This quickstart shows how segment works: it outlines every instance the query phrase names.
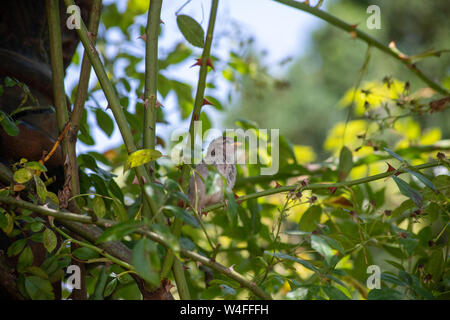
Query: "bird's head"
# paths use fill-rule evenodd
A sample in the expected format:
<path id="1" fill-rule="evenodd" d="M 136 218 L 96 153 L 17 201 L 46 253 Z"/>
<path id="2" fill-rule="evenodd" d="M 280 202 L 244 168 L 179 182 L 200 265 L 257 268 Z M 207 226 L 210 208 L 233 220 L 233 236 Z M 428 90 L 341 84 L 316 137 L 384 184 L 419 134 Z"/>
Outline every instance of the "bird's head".
<path id="1" fill-rule="evenodd" d="M 206 163 L 213 164 L 227 164 L 236 163 L 236 150 L 240 144 L 239 142 L 235 142 L 233 138 L 229 137 L 225 137 L 221 136 L 221 137 L 217 138 L 210 143 L 207 150 L 207 154 L 205 160 Z"/>

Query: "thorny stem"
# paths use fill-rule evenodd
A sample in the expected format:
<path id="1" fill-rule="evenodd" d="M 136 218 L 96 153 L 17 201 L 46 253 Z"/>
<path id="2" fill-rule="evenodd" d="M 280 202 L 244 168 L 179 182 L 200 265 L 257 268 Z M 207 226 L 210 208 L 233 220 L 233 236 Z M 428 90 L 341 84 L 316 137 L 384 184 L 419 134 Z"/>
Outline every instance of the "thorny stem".
<path id="1" fill-rule="evenodd" d="M 144 104 L 145 108 L 144 113 L 144 129 L 143 144 L 144 148 L 151 149 L 155 149 L 156 139 L 155 131 L 156 119 L 157 84 L 158 74 L 158 34 L 160 22 L 160 15 L 162 3 L 162 0 L 151 0 L 149 6 L 148 19 L 146 31 L 146 49 L 145 62 L 146 66 L 145 73 L 145 81 Z"/>
<path id="2" fill-rule="evenodd" d="M 72 151 L 72 154 L 76 156 L 76 145 L 78 132 L 87 95 L 91 70 L 91 65 L 86 50 L 83 55 L 79 80 L 72 112 L 71 117 L 71 126 L 69 138 L 69 144 Z M 102 0 L 94 0 L 92 4 L 88 28 L 90 33 L 93 37 L 92 41 L 94 44 L 97 35 L 101 12 L 102 4 Z M 76 159 L 71 159 L 72 167 L 72 195 L 78 195 L 80 191 L 79 183 L 78 170 Z"/>
<path id="3" fill-rule="evenodd" d="M 137 151 L 133 135 L 129 126 L 122 107 L 112 84 L 108 77 L 95 47 L 92 43 L 88 35 L 86 27 L 83 21 L 81 20 L 79 29 L 76 29 L 78 34 L 96 74 L 113 114 L 119 128 L 121 134 L 128 154 L 130 154 Z M 143 165 L 135 168 L 136 174 L 142 189 L 144 189 L 145 182 L 149 182 L 150 178 Z M 148 196 L 144 191 L 144 201 L 147 201 L 152 213 L 157 211 L 157 205 L 153 198 Z M 66 6 L 74 5 L 73 0 L 65 0 Z"/>
<path id="4" fill-rule="evenodd" d="M 292 0 L 273 0 L 286 5 L 309 13 L 347 32 L 354 32 L 357 38 L 395 58 L 397 60 L 404 64 L 407 68 L 430 87 L 436 91 L 443 95 L 450 95 L 449 91 L 432 80 L 414 65 L 409 58 L 399 54 L 397 51 L 390 48 L 354 26 L 349 24 L 330 14 L 315 7 L 309 6 L 308 4 L 299 2 Z"/>
<path id="5" fill-rule="evenodd" d="M 326 189 L 335 187 L 337 188 L 348 187 L 361 184 L 367 183 L 373 181 L 378 180 L 389 177 L 396 173 L 396 171 L 391 171 L 383 173 L 358 179 L 345 182 L 333 183 L 329 183 L 309 184 L 303 187 L 299 188 L 299 185 L 282 186 L 277 188 L 270 189 L 242 196 L 236 199 L 236 201 L 245 201 L 256 198 L 263 197 L 279 193 L 292 191 L 295 190 L 301 191 L 305 190 L 309 190 Z M 441 165 L 441 162 L 437 161 L 432 161 L 421 165 L 413 166 L 408 167 L 413 171 L 418 170 L 434 167 Z M 224 203 L 218 203 L 205 208 L 206 212 L 215 210 L 224 206 Z M 400 169 L 399 172 L 403 172 Z"/>
<path id="6" fill-rule="evenodd" d="M 212 0 L 209 23 L 202 55 L 202 62 L 200 68 L 196 94 L 189 131 L 190 132 L 191 154 L 191 159 L 193 159 L 193 153 L 195 141 L 194 132 L 194 122 L 199 119 L 201 109 L 203 102 L 203 98 L 206 86 L 206 79 L 208 68 L 208 59 L 210 59 L 210 54 L 214 28 L 218 5 L 218 0 Z M 182 187 L 185 193 L 187 193 L 189 182 L 189 177 L 190 167 L 184 164 L 182 171 Z M 179 219 L 175 219 L 174 224 L 174 230 L 179 230 L 178 234 L 174 233 L 175 236 L 179 237 L 183 221 Z M 178 260 L 171 256 L 174 254 L 170 251 L 165 258 L 164 265 L 168 265 L 172 261 Z"/>
<path id="7" fill-rule="evenodd" d="M 49 30 L 50 50 L 50 54 L 52 74 L 53 100 L 55 105 L 58 129 L 61 134 L 69 121 L 69 114 L 66 102 L 66 98 L 64 84 L 64 72 L 60 24 L 59 7 L 59 0 L 46 0 L 46 7 Z M 68 158 L 69 163 L 68 166 L 64 165 L 65 176 L 66 180 L 70 180 L 72 192 L 76 183 L 74 178 L 74 174 L 77 169 L 75 149 L 70 146 L 69 138 L 63 136 L 62 144 L 63 156 L 64 162 Z"/>

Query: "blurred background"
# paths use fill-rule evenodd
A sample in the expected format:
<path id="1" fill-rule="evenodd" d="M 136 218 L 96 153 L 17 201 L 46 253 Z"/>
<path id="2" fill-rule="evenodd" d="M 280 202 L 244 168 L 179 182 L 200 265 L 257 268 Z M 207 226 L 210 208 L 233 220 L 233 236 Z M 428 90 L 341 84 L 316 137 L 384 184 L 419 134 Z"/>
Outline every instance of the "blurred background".
<path id="1" fill-rule="evenodd" d="M 325 160 L 333 149 L 323 146 L 334 124 L 347 120 L 348 110 L 342 100 L 348 90 L 357 85 L 361 75 L 361 86 L 367 80 L 380 82 L 384 79 L 396 79 L 410 84 L 412 93 L 425 85 L 404 66 L 378 50 L 371 50 L 367 66 L 361 74 L 367 52 L 367 46 L 364 42 L 353 39 L 351 35 L 325 23 L 311 15 L 268 0 L 229 0 L 220 2 L 218 21 L 216 25 L 212 52 L 216 69 L 208 74 L 209 85 L 205 94 L 216 98 L 214 107 L 204 107 L 207 125 L 222 129 L 235 127 L 236 119 L 252 119 L 261 128 L 277 128 L 293 144 L 305 146 L 302 150 L 306 160 Z M 322 3 L 323 9 L 347 22 L 354 24 L 384 44 L 394 41 L 400 51 L 409 55 L 422 53 L 432 49 L 450 49 L 450 3 L 446 0 L 423 1 L 419 0 L 329 0 Z M 138 37 L 144 32 L 148 1 L 104 1 L 104 11 L 98 46 L 107 64 L 109 56 L 111 75 L 120 85 L 125 77 L 131 89 L 123 96 L 131 114 L 139 100 L 135 89 L 143 84 L 145 42 Z M 158 98 L 163 105 L 164 121 L 158 124 L 157 131 L 166 140 L 174 129 L 187 129 L 192 103 L 181 93 L 195 89 L 199 69 L 190 67 L 201 53 L 201 49 L 193 47 L 185 48 L 183 37 L 176 24 L 176 14 L 187 14 L 196 19 L 206 31 L 210 1 L 193 0 L 189 1 L 167 1 L 163 3 L 162 15 L 163 25 L 160 38 L 160 55 L 162 59 L 174 50 L 185 51 L 190 57 L 160 71 L 162 77 L 179 83 L 179 87 Z M 96 142 L 82 137 L 78 150 L 82 152 L 93 150 L 104 152 L 119 145 L 121 140 L 117 127 L 109 137 L 97 125 L 94 112 L 88 112 L 87 116 Z M 428 57 L 417 64 L 425 73 L 450 88 L 450 54 L 444 53 L 439 57 Z M 415 119 L 423 127 L 439 129 L 439 137 L 435 134 L 434 140 L 449 138 L 449 110 Z M 377 4 L 381 10 L 381 29 L 367 30 L 367 6 Z M 79 47 L 78 55 L 67 72 L 68 93 L 76 86 L 81 49 Z M 107 105 L 93 74 L 91 84 L 91 95 L 102 107 Z M 351 119 L 362 118 L 351 113 Z M 160 80 L 159 89 L 165 87 Z M 310 1 L 313 6 L 318 1 Z"/>

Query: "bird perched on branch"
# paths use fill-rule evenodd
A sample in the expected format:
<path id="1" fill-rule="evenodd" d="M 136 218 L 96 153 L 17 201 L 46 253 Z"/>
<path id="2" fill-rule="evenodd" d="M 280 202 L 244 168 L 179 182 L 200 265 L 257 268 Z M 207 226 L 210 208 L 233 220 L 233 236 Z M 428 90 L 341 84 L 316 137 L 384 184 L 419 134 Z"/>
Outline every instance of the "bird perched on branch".
<path id="1" fill-rule="evenodd" d="M 226 182 L 226 187 L 230 190 L 233 188 L 236 180 L 236 151 L 240 143 L 235 141 L 229 137 L 219 137 L 211 142 L 207 150 L 207 154 L 204 160 L 200 164 L 195 167 L 195 171 L 190 181 L 188 194 L 191 205 L 195 207 L 200 211 L 206 207 L 213 204 L 218 203 L 224 200 L 224 179 Z M 217 175 L 208 168 L 209 165 L 215 167 L 220 175 Z M 220 177 L 221 174 L 224 178 Z"/>

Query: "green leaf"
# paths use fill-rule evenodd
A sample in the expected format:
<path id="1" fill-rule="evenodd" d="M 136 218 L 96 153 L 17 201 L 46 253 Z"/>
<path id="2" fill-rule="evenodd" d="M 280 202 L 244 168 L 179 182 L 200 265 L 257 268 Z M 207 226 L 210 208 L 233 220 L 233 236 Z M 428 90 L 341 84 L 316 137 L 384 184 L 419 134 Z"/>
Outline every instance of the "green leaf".
<path id="1" fill-rule="evenodd" d="M 393 289 L 389 288 L 384 288 L 382 289 L 373 289 L 369 292 L 368 296 L 368 300 L 401 300 L 403 295 L 399 292 Z"/>
<path id="2" fill-rule="evenodd" d="M 12 87 L 18 84 L 18 81 L 15 79 L 8 76 L 6 76 L 4 80 L 4 83 L 6 87 Z"/>
<path id="3" fill-rule="evenodd" d="M 300 220 L 299 225 L 299 229 L 303 231 L 310 232 L 314 231 L 317 227 L 317 223 L 319 223 L 322 212 L 321 206 L 317 205 L 312 205 L 308 210 L 304 212 Z"/>
<path id="4" fill-rule="evenodd" d="M 413 171 L 409 169 L 405 168 L 404 170 L 410 174 L 414 176 L 418 179 L 423 183 L 434 191 L 438 191 L 437 190 L 435 186 L 430 180 L 420 173 Z"/>
<path id="5" fill-rule="evenodd" d="M 97 252 L 89 248 L 85 247 L 82 247 L 77 249 L 72 252 L 72 255 L 81 260 L 88 260 L 97 258 L 99 255 Z"/>
<path id="6" fill-rule="evenodd" d="M 315 235 L 311 235 L 311 247 L 315 250 L 320 254 L 328 261 L 333 257 L 333 253 L 332 249 L 326 241 L 320 237 Z"/>
<path id="7" fill-rule="evenodd" d="M 392 283 L 397 285 L 404 286 L 405 284 L 404 282 L 399 279 L 395 276 L 387 273 L 381 273 L 381 280 Z"/>
<path id="8" fill-rule="evenodd" d="M 106 229 L 100 236 L 96 241 L 96 243 L 103 243 L 101 242 L 120 240 L 125 236 L 144 226 L 145 222 L 133 220 L 129 220 L 129 221 L 117 224 L 113 226 Z"/>
<path id="9" fill-rule="evenodd" d="M 27 182 L 33 177 L 33 171 L 26 168 L 21 168 L 14 173 L 14 180 L 19 183 L 22 184 L 26 183 Z"/>
<path id="10" fill-rule="evenodd" d="M 47 191 L 45 183 L 41 180 L 39 176 L 35 175 L 33 175 L 34 180 L 36 185 L 36 190 L 39 197 L 42 203 L 45 203 L 45 201 L 47 197 Z"/>
<path id="11" fill-rule="evenodd" d="M 35 266 L 31 266 L 25 269 L 26 274 L 27 273 L 29 273 L 40 277 L 44 279 L 48 279 L 48 276 L 44 270 L 39 267 Z"/>
<path id="12" fill-rule="evenodd" d="M 177 15 L 177 23 L 178 27 L 185 38 L 188 42 L 197 47 L 203 48 L 204 44 L 204 32 L 200 24 L 198 23 L 192 18 L 186 15 Z"/>
<path id="13" fill-rule="evenodd" d="M 153 242 L 146 238 L 142 238 L 142 239 L 138 241 L 134 248 L 133 248 L 131 261 L 136 270 L 140 276 L 151 284 L 155 285 L 159 285 L 160 280 L 159 273 L 157 272 L 158 266 L 155 264 L 159 261 L 157 254 L 157 246 L 155 242 Z"/>
<path id="14" fill-rule="evenodd" d="M 43 172 L 47 172 L 47 168 L 42 164 L 40 162 L 34 161 L 30 161 L 25 163 L 24 167 L 30 169 Z"/>
<path id="15" fill-rule="evenodd" d="M 56 236 L 53 231 L 47 228 L 46 229 L 43 234 L 43 238 L 44 242 L 43 241 L 44 246 L 49 253 L 50 253 L 56 248 L 57 244 L 57 240 Z"/>
<path id="16" fill-rule="evenodd" d="M 129 155 L 124 166 L 124 172 L 132 168 L 143 165 L 146 163 L 153 161 L 161 157 L 163 155 L 159 151 L 151 149 L 141 149 Z"/>
<path id="17" fill-rule="evenodd" d="M 117 278 L 114 278 L 106 285 L 103 296 L 106 297 L 110 296 L 115 290 L 117 286 L 117 282 L 118 284 Z"/>
<path id="18" fill-rule="evenodd" d="M 24 270 L 25 269 L 33 264 L 34 257 L 31 249 L 30 246 L 26 246 L 25 248 L 20 255 L 18 259 L 17 268 L 17 269 L 19 272 L 23 272 Z"/>
<path id="19" fill-rule="evenodd" d="M 106 213 L 106 209 L 105 204 L 103 198 L 99 196 L 95 196 L 93 200 L 93 210 L 95 214 L 98 218 L 102 218 L 104 217 Z"/>
<path id="20" fill-rule="evenodd" d="M 30 229 L 34 232 L 38 232 L 42 230 L 44 226 L 45 225 L 41 222 L 34 222 L 30 224 Z"/>
<path id="21" fill-rule="evenodd" d="M 9 136 L 17 136 L 19 133 L 19 129 L 16 125 L 15 123 L 7 114 L 0 110 L 0 125 Z"/>
<path id="22" fill-rule="evenodd" d="M 422 196 L 419 192 L 414 189 L 407 183 L 403 180 L 395 176 L 393 176 L 393 178 L 402 194 L 408 197 L 419 207 L 421 207 L 422 201 Z"/>
<path id="23" fill-rule="evenodd" d="M 345 180 L 346 176 L 347 177 L 351 170 L 353 166 L 353 162 L 352 153 L 348 148 L 344 146 L 341 150 L 340 153 L 339 160 L 338 173 L 338 177 L 339 181 Z"/>
<path id="24" fill-rule="evenodd" d="M 25 278 L 25 287 L 26 291 L 32 300 L 53 300 L 54 296 L 53 289 L 49 280 L 36 276 L 30 276 Z"/>
<path id="25" fill-rule="evenodd" d="M 317 272 L 318 270 L 313 264 L 307 261 L 300 259 L 296 257 L 290 256 L 290 255 L 279 252 L 277 252 L 273 253 L 269 251 L 264 251 L 265 254 L 270 255 L 276 257 L 280 259 L 288 260 L 296 262 L 302 265 L 306 268 L 311 270 Z"/>
<path id="26" fill-rule="evenodd" d="M 330 299 L 331 300 L 349 300 L 349 297 L 343 293 L 343 292 L 336 288 L 332 286 L 325 286 L 321 288 Z"/>
<path id="27" fill-rule="evenodd" d="M 237 226 L 238 220 L 238 205 L 234 197 L 234 193 L 228 190 L 227 189 L 226 196 L 228 200 L 227 213 L 231 228 Z"/>
<path id="28" fill-rule="evenodd" d="M 96 108 L 95 111 L 96 118 L 98 126 L 104 131 L 106 135 L 111 136 L 113 132 L 114 128 L 114 123 L 110 116 L 100 108 Z"/>
<path id="29" fill-rule="evenodd" d="M 168 206 L 164 206 L 164 209 L 168 210 L 173 213 L 175 217 L 182 220 L 191 226 L 195 228 L 197 228 L 200 226 L 199 223 L 195 217 L 193 216 L 188 212 L 179 207 L 170 205 L 166 205 Z"/>
<path id="30" fill-rule="evenodd" d="M 392 156 L 402 162 L 406 162 L 401 156 L 396 153 L 385 147 L 384 146 L 384 150 L 390 154 Z"/>
<path id="31" fill-rule="evenodd" d="M 129 220 L 128 212 L 127 211 L 125 207 L 118 201 L 113 201 L 112 204 L 112 206 L 114 210 L 113 212 L 114 218 L 120 222 L 124 222 Z"/>
<path id="32" fill-rule="evenodd" d="M 427 263 L 426 267 L 427 273 L 431 274 L 434 281 L 437 282 L 440 280 L 442 272 L 443 272 L 444 268 L 444 262 L 443 255 L 441 251 L 442 250 L 437 250 L 432 253 L 430 258 Z"/>
<path id="33" fill-rule="evenodd" d="M 7 253 L 8 257 L 16 256 L 17 255 L 22 251 L 25 246 L 27 242 L 27 239 L 19 239 L 11 244 L 8 248 Z"/>

